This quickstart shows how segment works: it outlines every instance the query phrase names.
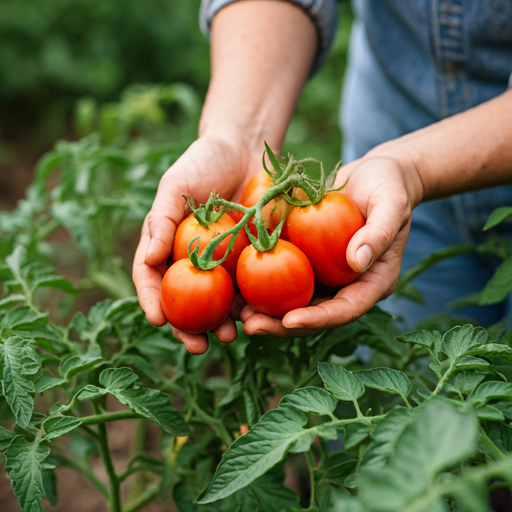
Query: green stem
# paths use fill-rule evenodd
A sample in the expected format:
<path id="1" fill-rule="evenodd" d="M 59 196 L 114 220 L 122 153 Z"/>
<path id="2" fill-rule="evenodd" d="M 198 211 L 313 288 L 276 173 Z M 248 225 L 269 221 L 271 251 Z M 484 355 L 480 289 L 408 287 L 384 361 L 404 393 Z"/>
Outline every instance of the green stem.
<path id="1" fill-rule="evenodd" d="M 122 411 L 107 413 L 101 413 L 93 415 L 80 418 L 82 421 L 82 425 L 101 424 L 108 422 L 121 420 L 128 419 L 140 418 L 140 415 L 134 412 L 127 410 L 129 411 Z"/>
<path id="2" fill-rule="evenodd" d="M 147 504 L 153 501 L 160 491 L 160 484 L 153 484 L 143 493 L 141 494 L 135 499 L 126 504 L 124 508 L 124 512 L 135 512 L 139 510 Z"/>
<path id="3" fill-rule="evenodd" d="M 330 426 L 342 426 L 353 423 L 367 423 L 369 424 L 373 422 L 378 422 L 382 420 L 386 417 L 386 413 L 382 415 L 372 416 L 365 416 L 347 419 L 343 419 L 334 421 L 328 424 Z"/>
<path id="4" fill-rule="evenodd" d="M 146 431 L 147 423 L 145 419 L 139 419 L 137 422 L 137 426 L 132 443 L 131 457 L 143 452 L 144 452 L 145 448 Z M 139 471 L 135 477 L 130 489 L 129 496 L 129 500 L 134 500 L 143 493 L 144 487 L 144 474 Z"/>
<path id="5" fill-rule="evenodd" d="M 358 403 L 357 400 L 353 400 L 353 403 L 355 407 L 357 415 L 357 418 L 360 418 L 364 417 L 361 411 Z"/>
<path id="6" fill-rule="evenodd" d="M 481 442 L 493 458 L 496 460 L 504 459 L 505 455 L 495 444 L 488 436 L 483 428 L 481 426 L 479 427 L 480 439 Z"/>
<path id="7" fill-rule="evenodd" d="M 316 497 L 315 494 L 316 488 L 314 472 L 316 467 L 313 455 L 311 450 L 308 450 L 305 454 L 305 456 L 310 476 L 310 502 L 308 510 L 312 512 L 317 509 Z"/>
<path id="8" fill-rule="evenodd" d="M 451 363 L 447 371 L 446 371 L 433 392 L 431 396 L 434 396 L 438 394 L 442 389 L 455 370 L 456 363 L 456 359 L 454 359 Z"/>
<path id="9" fill-rule="evenodd" d="M 101 423 L 98 425 L 99 433 L 99 446 L 109 480 L 110 484 L 110 506 L 111 512 L 122 512 L 122 507 L 120 493 L 120 488 L 118 476 L 116 473 L 109 447 L 107 431 L 105 423 Z M 94 403 L 94 408 L 95 412 L 99 412 L 98 406 Z M 101 416 L 101 414 L 96 414 L 96 416 Z"/>

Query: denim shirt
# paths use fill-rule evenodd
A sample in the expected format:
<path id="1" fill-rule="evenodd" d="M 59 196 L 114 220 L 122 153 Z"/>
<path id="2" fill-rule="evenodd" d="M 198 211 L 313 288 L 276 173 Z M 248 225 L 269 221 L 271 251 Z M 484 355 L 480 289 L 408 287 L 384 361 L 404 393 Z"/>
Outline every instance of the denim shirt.
<path id="1" fill-rule="evenodd" d="M 344 136 L 343 162 L 347 163 L 362 156 L 374 146 L 475 106 L 504 92 L 512 78 L 512 0 L 353 0 L 355 17 L 352 31 L 341 113 Z M 318 68 L 325 59 L 336 30 L 337 12 L 335 0 L 289 0 L 306 11 L 315 24 L 319 35 L 319 49 L 313 69 Z M 203 0 L 200 15 L 201 27 L 207 34 L 212 18 L 219 9 L 237 0 Z"/>

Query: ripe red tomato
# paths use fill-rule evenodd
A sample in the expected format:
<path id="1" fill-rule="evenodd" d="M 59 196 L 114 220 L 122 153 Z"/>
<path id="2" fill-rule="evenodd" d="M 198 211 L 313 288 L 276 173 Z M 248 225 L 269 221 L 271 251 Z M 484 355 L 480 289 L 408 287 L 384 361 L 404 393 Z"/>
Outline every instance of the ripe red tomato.
<path id="1" fill-rule="evenodd" d="M 245 248 L 240 257 L 237 269 L 237 281 L 242 295 L 246 302 L 259 312 L 275 317 L 281 318 L 288 312 L 294 309 L 307 306 L 312 299 L 314 288 L 314 274 L 310 263 L 302 251 L 287 241 L 279 240 L 277 244 L 271 251 L 259 252 L 251 245 Z"/>
<path id="2" fill-rule="evenodd" d="M 190 243 L 195 239 L 200 237 L 199 241 L 197 241 L 191 246 L 192 251 L 199 242 L 199 253 L 201 254 L 208 243 L 215 237 L 231 229 L 235 224 L 232 218 L 225 212 L 220 219 L 206 228 L 200 225 L 193 215 L 191 215 L 181 222 L 176 231 L 173 247 L 172 260 L 174 262 L 184 258 L 188 258 L 188 248 Z M 236 268 L 239 256 L 242 251 L 249 243 L 246 233 L 243 229 L 238 235 L 229 254 L 221 265 L 227 270 L 234 281 L 236 278 Z M 222 259 L 233 235 L 225 238 L 216 249 L 213 256 L 214 261 Z"/>
<path id="3" fill-rule="evenodd" d="M 249 182 L 245 189 L 239 202 L 243 206 L 248 207 L 252 207 L 260 200 L 262 196 L 273 184 L 271 177 L 265 171 L 261 171 L 254 176 Z M 261 212 L 265 227 L 272 232 L 279 224 L 284 214 L 285 218 L 290 212 L 292 207 L 281 197 L 277 197 L 264 206 Z M 239 222 L 243 216 L 242 212 L 232 211 L 231 215 L 235 222 Z M 251 218 L 248 225 L 252 233 L 256 235 L 256 229 Z"/>
<path id="4" fill-rule="evenodd" d="M 220 265 L 210 270 L 201 270 L 194 267 L 190 260 L 186 258 L 174 263 L 167 271 L 163 278 L 161 290 L 161 304 L 165 315 L 171 325 L 180 330 L 188 333 L 197 334 L 207 332 L 212 330 L 222 323 L 229 313 L 234 299 L 234 288 L 232 280 L 226 270 Z"/>
<path id="5" fill-rule="evenodd" d="M 290 241 L 304 252 L 313 267 L 316 281 L 323 284 L 333 286 L 343 286 L 356 280 L 360 274 L 351 269 L 346 260 L 346 253 L 347 247 L 353 235 L 364 226 L 365 222 L 357 206 L 349 196 L 339 192 L 332 192 L 325 195 L 323 199 L 317 204 L 304 207 L 295 207 L 286 221 L 287 233 Z"/>

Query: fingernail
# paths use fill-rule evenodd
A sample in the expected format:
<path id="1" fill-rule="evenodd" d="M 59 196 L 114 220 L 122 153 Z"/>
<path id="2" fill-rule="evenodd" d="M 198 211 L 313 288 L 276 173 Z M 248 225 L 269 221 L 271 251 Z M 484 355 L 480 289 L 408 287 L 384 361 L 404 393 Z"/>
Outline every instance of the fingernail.
<path id="1" fill-rule="evenodd" d="M 369 245 L 363 245 L 357 250 L 356 255 L 356 260 L 359 266 L 362 270 L 362 272 L 366 271 L 370 266 L 372 261 L 373 255 L 372 250 Z"/>
<path id="2" fill-rule="evenodd" d="M 153 249 L 155 240 L 152 236 L 150 239 L 150 240 L 146 253 L 145 258 L 147 259 L 151 253 Z"/>

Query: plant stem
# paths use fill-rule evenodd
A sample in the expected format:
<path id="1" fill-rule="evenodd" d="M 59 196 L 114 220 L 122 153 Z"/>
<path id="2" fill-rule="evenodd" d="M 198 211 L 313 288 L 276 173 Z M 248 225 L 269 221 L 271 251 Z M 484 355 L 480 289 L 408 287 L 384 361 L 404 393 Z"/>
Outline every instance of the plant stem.
<path id="1" fill-rule="evenodd" d="M 160 490 L 160 484 L 152 484 L 147 490 L 132 501 L 129 502 L 124 508 L 124 512 L 135 512 L 139 510 L 147 504 L 154 500 L 155 497 L 159 494 Z"/>
<path id="2" fill-rule="evenodd" d="M 353 400 L 353 403 L 355 407 L 357 415 L 357 418 L 360 418 L 364 417 L 361 411 L 358 403 L 357 400 Z"/>
<path id="3" fill-rule="evenodd" d="M 454 359 L 451 363 L 447 371 L 446 371 L 433 392 L 431 396 L 434 396 L 438 394 L 442 389 L 446 383 L 447 381 L 451 376 L 455 369 L 456 363 L 456 359 Z"/>
<path id="4" fill-rule="evenodd" d="M 480 441 L 495 460 L 504 459 L 505 455 L 495 444 L 488 436 L 483 428 L 480 425 L 479 429 L 480 437 Z"/>
<path id="5" fill-rule="evenodd" d="M 128 410 L 129 411 L 122 411 L 107 413 L 101 413 L 93 415 L 80 418 L 82 421 L 82 425 L 102 424 L 108 422 L 121 420 L 125 419 L 129 419 L 140 418 L 140 415 L 132 411 Z"/>
<path id="6" fill-rule="evenodd" d="M 314 472 L 316 467 L 313 455 L 311 450 L 308 450 L 305 454 L 305 456 L 310 476 L 310 499 L 309 510 L 311 511 L 316 510 L 316 506 L 317 508 L 315 493 L 316 489 Z"/>
<path id="7" fill-rule="evenodd" d="M 378 422 L 385 418 L 386 414 L 374 416 L 363 416 L 354 418 L 337 420 L 330 423 L 329 426 L 341 426 L 353 423 L 367 423 Z"/>
<path id="8" fill-rule="evenodd" d="M 115 470 L 109 447 L 107 432 L 105 423 L 101 423 L 98 425 L 99 433 L 99 446 L 109 480 L 110 484 L 110 506 L 111 512 L 122 512 L 122 507 L 121 502 L 119 480 Z M 94 403 L 94 408 L 95 412 L 99 412 L 98 406 Z M 101 416 L 99 413 L 95 416 Z"/>
<path id="9" fill-rule="evenodd" d="M 131 453 L 132 457 L 140 453 L 144 452 L 145 447 L 146 431 L 147 424 L 145 419 L 139 419 L 137 422 L 137 426 L 133 440 Z M 138 472 L 135 476 L 129 494 L 129 500 L 133 500 L 140 496 L 144 489 L 144 473 Z"/>

